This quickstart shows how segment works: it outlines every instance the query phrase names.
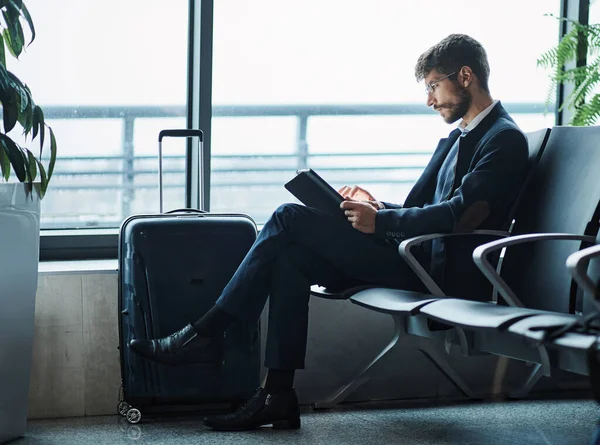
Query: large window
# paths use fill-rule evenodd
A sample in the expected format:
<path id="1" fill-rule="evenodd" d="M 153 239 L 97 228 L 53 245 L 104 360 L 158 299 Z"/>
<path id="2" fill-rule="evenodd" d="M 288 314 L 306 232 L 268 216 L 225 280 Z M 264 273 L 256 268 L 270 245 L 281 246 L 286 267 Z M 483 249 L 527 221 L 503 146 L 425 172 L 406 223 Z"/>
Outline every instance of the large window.
<path id="1" fill-rule="evenodd" d="M 501 100 L 525 132 L 554 125 L 553 109 L 544 115 L 549 83 L 546 73 L 535 66 L 538 56 L 557 42 L 559 25 L 556 19 L 543 15 L 547 13 L 559 14 L 560 1 L 556 0 L 508 0 L 501 2 L 446 1 L 350 0 L 255 1 L 229 0 L 215 2 L 214 33 L 211 211 L 246 211 L 262 223 L 278 204 L 294 199 L 281 185 L 291 178 L 297 168 L 313 167 L 334 185 L 357 184 L 364 186 L 379 198 L 401 203 L 441 139 L 453 129 L 426 107 L 423 85 L 415 82 L 413 70 L 418 55 L 450 33 L 466 33 L 478 39 L 487 49 L 491 67 L 490 87 L 493 97 Z"/>
<path id="2" fill-rule="evenodd" d="M 159 129 L 167 127 L 185 127 L 187 71 L 188 7 L 185 1 L 166 2 L 156 0 L 28 0 L 28 5 L 36 27 L 37 38 L 17 62 L 10 66 L 32 89 L 34 100 L 43 107 L 48 121 L 56 133 L 59 156 L 47 196 L 42 202 L 42 228 L 116 227 L 130 213 L 157 212 L 157 137 Z M 170 142 L 164 146 L 169 158 L 165 162 L 166 203 L 170 207 L 181 207 L 184 202 L 184 145 Z"/>
<path id="3" fill-rule="evenodd" d="M 313 167 L 335 186 L 358 183 L 386 201 L 402 202 L 429 159 L 439 139 L 453 130 L 425 105 L 423 85 L 415 82 L 412 69 L 420 53 L 450 33 L 467 33 L 478 39 L 488 51 L 491 67 L 490 85 L 493 97 L 501 100 L 526 132 L 554 124 L 553 107 L 547 114 L 545 105 L 549 84 L 547 73 L 537 67 L 536 58 L 558 41 L 558 21 L 545 13 L 559 14 L 560 0 L 543 0 L 491 2 L 456 1 L 340 0 L 214 0 L 210 210 L 246 212 L 262 224 L 277 205 L 294 199 L 282 186 L 298 168 Z M 157 211 L 157 134 L 161 128 L 186 126 L 188 62 L 188 1 L 162 2 L 155 0 L 28 0 L 38 37 L 11 69 L 31 87 L 36 102 L 43 106 L 58 139 L 59 154 L 54 177 L 42 206 L 42 229 L 113 228 L 131 214 Z M 165 209 L 184 206 L 186 151 L 182 140 L 165 142 Z M 204 64 L 193 64 L 197 74 Z"/>

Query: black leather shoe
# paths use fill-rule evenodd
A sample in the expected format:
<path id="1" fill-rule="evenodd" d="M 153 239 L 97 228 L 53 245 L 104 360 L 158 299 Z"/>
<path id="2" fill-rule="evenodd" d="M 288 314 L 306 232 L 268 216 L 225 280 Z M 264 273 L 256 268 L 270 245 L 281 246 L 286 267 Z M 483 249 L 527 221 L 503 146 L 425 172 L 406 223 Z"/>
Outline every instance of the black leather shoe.
<path id="1" fill-rule="evenodd" d="M 204 419 L 205 425 L 216 430 L 225 431 L 241 431 L 254 429 L 266 425 L 272 424 L 274 429 L 296 429 L 300 428 L 300 420 L 297 396 L 294 389 L 288 391 L 283 393 L 271 395 L 264 388 L 259 388 L 251 399 L 250 399 L 234 412 L 229 414 L 210 416 Z"/>
<path id="2" fill-rule="evenodd" d="M 198 335 L 190 323 L 182 329 L 165 338 L 150 340 L 136 339 L 132 339 L 129 344 L 130 348 L 142 356 L 151 360 L 163 363 L 175 365 L 179 365 L 195 363 L 220 363 L 222 359 L 223 343 L 223 337 L 208 338 Z"/>

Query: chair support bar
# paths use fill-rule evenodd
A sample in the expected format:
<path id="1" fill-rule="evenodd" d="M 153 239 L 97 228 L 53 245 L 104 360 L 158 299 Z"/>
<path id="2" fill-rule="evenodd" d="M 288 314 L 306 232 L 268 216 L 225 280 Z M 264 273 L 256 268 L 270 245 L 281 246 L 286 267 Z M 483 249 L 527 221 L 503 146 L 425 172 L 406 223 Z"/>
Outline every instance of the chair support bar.
<path id="1" fill-rule="evenodd" d="M 538 241 L 557 240 L 575 240 L 595 243 L 595 238 L 591 236 L 571 234 L 555 233 L 546 233 L 542 234 L 531 234 L 512 236 L 505 239 L 490 242 L 476 248 L 473 253 L 473 257 L 474 261 L 477 266 L 510 306 L 519 307 L 525 307 L 508 285 L 501 277 L 488 259 L 489 254 L 503 248 L 525 243 Z"/>
<path id="2" fill-rule="evenodd" d="M 446 296 L 445 294 L 425 269 L 421 265 L 416 258 L 411 252 L 412 247 L 420 244 L 424 242 L 439 238 L 479 235 L 506 237 L 510 234 L 506 231 L 488 230 L 477 230 L 470 232 L 450 233 L 446 234 L 440 233 L 423 235 L 411 238 L 404 241 L 399 245 L 399 253 L 415 273 L 431 294 L 440 297 Z"/>
<path id="3" fill-rule="evenodd" d="M 590 260 L 596 257 L 600 257 L 600 245 L 596 245 L 571 254 L 566 261 L 567 268 L 575 280 L 585 292 L 589 293 L 593 298 L 597 292 L 596 285 L 587 274 L 587 271 Z"/>

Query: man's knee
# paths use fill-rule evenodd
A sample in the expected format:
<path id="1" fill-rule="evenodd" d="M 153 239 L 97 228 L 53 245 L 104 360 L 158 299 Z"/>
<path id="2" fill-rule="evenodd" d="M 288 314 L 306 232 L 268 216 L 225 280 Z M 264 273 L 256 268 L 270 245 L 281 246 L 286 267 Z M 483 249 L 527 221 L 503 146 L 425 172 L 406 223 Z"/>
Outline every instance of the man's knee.
<path id="1" fill-rule="evenodd" d="M 304 207 L 303 205 L 292 203 L 285 203 L 281 205 L 274 211 L 274 215 L 277 215 L 282 217 L 286 217 L 292 215 L 297 214 L 300 209 Z"/>
<path id="2" fill-rule="evenodd" d="M 306 207 L 298 204 L 290 203 L 286 203 L 279 206 L 273 213 L 271 218 L 276 220 L 285 227 L 289 227 L 298 217 Z"/>

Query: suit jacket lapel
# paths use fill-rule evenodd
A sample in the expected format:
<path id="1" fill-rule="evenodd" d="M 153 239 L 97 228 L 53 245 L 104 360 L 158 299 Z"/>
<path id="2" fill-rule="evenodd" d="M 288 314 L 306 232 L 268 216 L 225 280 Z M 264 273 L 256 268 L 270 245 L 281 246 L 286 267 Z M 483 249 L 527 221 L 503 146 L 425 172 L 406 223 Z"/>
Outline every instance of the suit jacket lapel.
<path id="1" fill-rule="evenodd" d="M 437 178 L 438 173 L 448 153 L 460 135 L 462 131 L 457 128 L 451 132 L 449 136 L 440 140 L 436 149 L 429 163 L 420 177 L 413 187 L 405 200 L 404 207 L 422 206 L 433 194 Z"/>
<path id="2" fill-rule="evenodd" d="M 419 207 L 424 205 L 434 194 L 438 174 L 442 164 L 451 148 L 461 134 L 461 130 L 457 128 L 451 132 L 448 138 L 441 139 L 429 163 L 421 176 L 412 188 L 405 201 L 404 207 Z M 488 115 L 481 121 L 477 127 L 461 138 L 456 168 L 455 180 L 453 191 L 459 186 L 465 174 L 467 173 L 475 152 L 478 143 L 500 117 L 503 117 L 512 121 L 512 120 L 499 101 Z"/>
<path id="3" fill-rule="evenodd" d="M 500 116 L 504 116 L 510 118 L 499 101 L 484 119 L 472 130 L 468 132 L 465 136 L 460 139 L 453 191 L 459 186 L 464 176 L 468 171 L 474 156 L 476 147 L 483 137 L 490 129 Z"/>

